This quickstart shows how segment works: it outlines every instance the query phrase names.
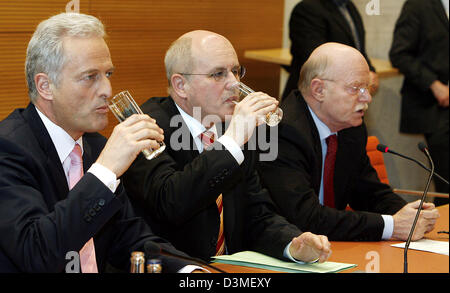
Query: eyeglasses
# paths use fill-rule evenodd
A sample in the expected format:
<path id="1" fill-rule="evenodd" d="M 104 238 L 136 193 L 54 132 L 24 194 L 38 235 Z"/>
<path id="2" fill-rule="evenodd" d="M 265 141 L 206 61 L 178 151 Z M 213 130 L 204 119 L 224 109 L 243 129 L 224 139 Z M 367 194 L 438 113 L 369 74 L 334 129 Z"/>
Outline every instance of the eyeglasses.
<path id="1" fill-rule="evenodd" d="M 228 76 L 228 72 L 230 72 L 234 75 L 236 79 L 241 79 L 245 76 L 246 70 L 247 69 L 243 66 L 233 67 L 230 71 L 226 69 L 224 69 L 218 70 L 212 73 L 204 73 L 206 74 L 200 73 L 180 73 L 178 74 L 185 75 L 202 75 L 207 76 L 210 78 L 214 78 L 214 80 L 218 82 L 222 82 L 226 80 Z"/>
<path id="2" fill-rule="evenodd" d="M 369 86 L 358 87 L 356 86 L 349 86 L 345 85 L 345 87 L 349 90 L 350 94 L 354 95 L 358 94 L 363 95 L 367 94 L 371 91 L 369 91 Z M 326 81 L 337 82 L 336 80 L 326 79 L 322 78 L 318 78 Z"/>

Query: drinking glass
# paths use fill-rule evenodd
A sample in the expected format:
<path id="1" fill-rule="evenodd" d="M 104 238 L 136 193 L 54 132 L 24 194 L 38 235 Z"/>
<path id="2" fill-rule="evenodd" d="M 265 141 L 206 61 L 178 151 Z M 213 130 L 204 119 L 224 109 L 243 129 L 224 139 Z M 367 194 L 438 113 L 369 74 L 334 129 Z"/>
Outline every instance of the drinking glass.
<path id="1" fill-rule="evenodd" d="M 114 115 L 119 121 L 119 122 L 123 122 L 125 119 L 134 114 L 144 114 L 140 108 L 135 101 L 129 92 L 125 90 L 119 93 L 112 98 L 108 100 L 108 106 Z M 156 157 L 164 151 L 166 147 L 164 142 L 159 142 L 160 148 L 155 150 L 151 149 L 146 149 L 142 150 L 143 154 L 148 161 Z"/>
<path id="2" fill-rule="evenodd" d="M 283 115 L 283 111 L 278 107 L 276 110 L 268 113 L 263 117 L 265 122 L 268 126 L 276 126 L 282 119 Z M 236 83 L 232 85 L 232 87 L 237 89 L 240 93 L 239 100 L 240 101 L 246 96 L 249 94 L 254 92 L 254 90 L 253 90 L 243 83 L 241 82 L 236 82 Z M 236 105 L 238 102 L 233 101 Z"/>

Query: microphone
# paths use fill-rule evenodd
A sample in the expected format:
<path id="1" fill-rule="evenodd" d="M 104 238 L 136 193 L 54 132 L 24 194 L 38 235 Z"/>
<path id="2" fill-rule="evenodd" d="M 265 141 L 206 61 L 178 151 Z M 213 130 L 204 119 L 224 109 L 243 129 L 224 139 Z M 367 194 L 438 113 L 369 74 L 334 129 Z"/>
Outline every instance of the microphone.
<path id="1" fill-rule="evenodd" d="M 404 155 L 399 153 L 392 150 L 387 146 L 382 144 L 378 144 L 376 148 L 377 148 L 377 150 L 383 153 L 390 153 L 396 155 L 414 162 L 429 172 L 432 172 L 429 168 L 419 161 L 413 158 Z M 449 184 L 449 182 L 438 174 L 434 172 L 433 176 L 435 176 L 447 184 Z M 422 141 L 418 146 L 421 151 L 425 151 L 422 149 L 426 148 L 426 146 Z"/>
<path id="2" fill-rule="evenodd" d="M 227 273 L 227 272 L 223 270 L 213 266 L 203 260 L 198 258 L 190 257 L 189 256 L 169 251 L 161 247 L 158 243 L 151 241 L 146 241 L 144 245 L 144 250 L 146 255 L 150 257 L 156 257 L 160 255 L 165 255 L 180 259 L 181 259 L 194 262 L 202 266 L 205 266 L 214 270 L 218 271 L 222 273 Z"/>
<path id="3" fill-rule="evenodd" d="M 418 145 L 419 150 L 420 150 L 425 153 L 429 161 L 431 168 L 430 174 L 429 174 L 424 192 L 420 201 L 419 207 L 418 207 L 415 218 L 405 245 L 404 252 L 404 273 L 407 273 L 408 271 L 407 254 L 413 233 L 415 229 L 418 218 L 422 209 L 423 204 L 427 194 L 430 184 L 432 178 L 434 174 L 434 164 L 430 154 L 429 153 L 428 149 L 424 143 L 420 142 Z"/>

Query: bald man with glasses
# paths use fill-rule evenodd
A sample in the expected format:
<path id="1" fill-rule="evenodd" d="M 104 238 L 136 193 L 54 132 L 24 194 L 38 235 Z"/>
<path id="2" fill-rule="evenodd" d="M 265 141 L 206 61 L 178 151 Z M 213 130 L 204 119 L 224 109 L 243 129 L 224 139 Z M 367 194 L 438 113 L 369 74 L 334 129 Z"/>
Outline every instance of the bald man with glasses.
<path id="1" fill-rule="evenodd" d="M 284 112 L 283 121 L 279 124 L 278 149 L 278 158 L 271 162 L 261 162 L 259 168 L 263 186 L 267 187 L 281 214 L 300 229 L 327 236 L 330 240 L 341 241 L 373 241 L 393 239 L 406 240 L 410 230 L 420 201 L 407 203 L 388 186 L 380 181 L 366 154 L 367 132 L 362 118 L 372 99 L 369 89 L 370 79 L 369 67 L 363 55 L 353 47 L 337 43 L 325 43 L 314 50 L 303 66 L 300 75 L 299 90 L 293 91 L 283 102 L 281 106 Z M 426 233 L 432 230 L 439 214 L 432 203 L 425 203 L 412 240 L 418 240 Z"/>
<path id="2" fill-rule="evenodd" d="M 167 148 L 159 157 L 149 161 L 142 157 L 137 159 L 123 178 L 136 211 L 145 218 L 151 227 L 183 251 L 206 260 L 215 255 L 230 254 L 245 250 L 252 250 L 285 260 L 306 262 L 325 261 L 331 252 L 327 237 L 301 231 L 276 213 L 267 191 L 261 187 L 258 175 L 255 170 L 256 154 L 244 146 L 259 124 L 258 117 L 276 109 L 278 105 L 277 99 L 260 92 L 250 94 L 237 104 L 238 96 L 232 85 L 244 77 L 245 69 L 239 63 L 236 52 L 230 42 L 223 36 L 207 31 L 193 31 L 183 35 L 172 44 L 166 53 L 165 64 L 170 96 L 150 99 L 142 105 L 143 111 L 153 117 L 164 131 Z"/>

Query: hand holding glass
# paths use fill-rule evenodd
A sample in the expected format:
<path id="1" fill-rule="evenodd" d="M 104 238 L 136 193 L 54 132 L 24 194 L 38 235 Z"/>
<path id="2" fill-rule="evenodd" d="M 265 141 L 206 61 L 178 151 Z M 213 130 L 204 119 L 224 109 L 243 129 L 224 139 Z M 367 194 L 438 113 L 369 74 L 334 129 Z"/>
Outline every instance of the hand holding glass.
<path id="1" fill-rule="evenodd" d="M 264 120 L 267 125 L 273 127 L 271 126 L 276 126 L 282 119 L 283 115 L 283 111 L 278 107 L 275 111 L 270 112 L 265 115 Z M 240 95 L 239 99 L 240 101 L 249 94 L 254 92 L 254 90 L 253 90 L 241 82 L 237 82 L 231 86 L 236 89 L 240 91 Z M 236 104 L 239 102 L 233 102 Z"/>
<path id="2" fill-rule="evenodd" d="M 108 106 L 116 118 L 121 122 L 125 121 L 125 119 L 134 114 L 144 114 L 140 108 L 134 100 L 130 93 L 127 91 L 122 91 L 116 95 L 112 98 L 108 100 Z M 147 160 L 150 160 L 156 157 L 164 151 L 166 146 L 165 146 L 164 142 L 159 142 L 161 148 L 154 150 L 150 149 L 146 149 L 142 150 L 142 152 Z"/>

